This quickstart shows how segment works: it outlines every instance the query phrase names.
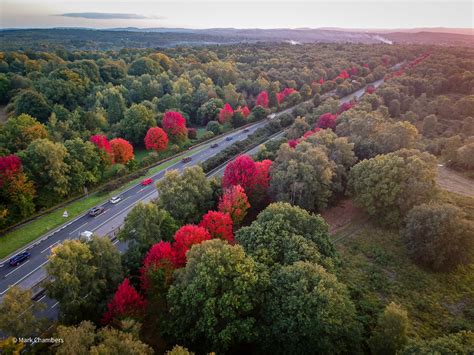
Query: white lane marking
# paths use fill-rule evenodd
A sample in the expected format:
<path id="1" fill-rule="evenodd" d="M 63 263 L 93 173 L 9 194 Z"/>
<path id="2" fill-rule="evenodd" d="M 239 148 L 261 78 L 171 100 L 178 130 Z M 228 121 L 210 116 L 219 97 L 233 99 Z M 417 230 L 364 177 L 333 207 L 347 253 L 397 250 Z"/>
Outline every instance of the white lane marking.
<path id="1" fill-rule="evenodd" d="M 118 202 L 114 204 L 111 205 L 117 205 L 121 203 L 130 197 L 131 196 L 128 196 L 122 199 Z"/>
<path id="2" fill-rule="evenodd" d="M 52 309 L 56 307 L 59 303 L 60 302 L 56 302 L 51 308 Z"/>
<path id="3" fill-rule="evenodd" d="M 118 238 L 114 243 L 113 241 L 113 245 L 115 245 L 119 242 Z"/>
<path id="4" fill-rule="evenodd" d="M 40 268 L 45 264 L 49 262 L 49 260 L 46 260 L 46 261 L 36 268 L 30 272 L 26 275 L 24 276 L 13 284 L 9 285 L 9 287 L 4 290 L 4 291 L 0 293 L 0 295 L 2 295 L 7 292 L 10 288 L 16 285 L 22 281 L 27 277 L 31 275 L 31 274 Z"/>
<path id="5" fill-rule="evenodd" d="M 86 225 L 89 223 L 87 222 L 85 222 L 85 223 L 76 229 L 69 233 L 69 235 L 71 235 L 75 233 L 81 229 Z"/>
<path id="6" fill-rule="evenodd" d="M 44 295 L 39 299 L 36 301 L 39 302 L 45 298 L 47 296 L 45 295 Z"/>
<path id="7" fill-rule="evenodd" d="M 44 253 L 44 252 L 49 250 L 55 246 L 56 244 L 60 243 L 60 241 L 56 241 L 56 242 L 46 248 L 42 251 L 40 252 L 43 253 Z"/>
<path id="8" fill-rule="evenodd" d="M 144 189 L 145 191 L 145 188 L 140 189 L 138 192 L 137 190 L 137 194 L 141 193 Z"/>
<path id="9" fill-rule="evenodd" d="M 9 275 L 18 270 L 27 264 L 30 260 L 28 260 L 20 266 L 16 267 L 11 271 L 5 275 L 5 277 L 9 276 Z"/>

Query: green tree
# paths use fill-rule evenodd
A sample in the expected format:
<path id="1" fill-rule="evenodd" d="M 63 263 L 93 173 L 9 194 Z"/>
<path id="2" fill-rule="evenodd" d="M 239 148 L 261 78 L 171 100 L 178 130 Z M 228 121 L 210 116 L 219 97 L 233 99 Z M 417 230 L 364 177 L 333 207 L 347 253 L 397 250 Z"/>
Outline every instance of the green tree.
<path id="1" fill-rule="evenodd" d="M 360 346 L 360 327 L 357 322 L 355 308 L 350 299 L 346 287 L 338 281 L 335 276 L 329 273 L 322 266 L 306 262 L 297 262 L 290 265 L 286 265 L 277 270 L 272 275 L 268 289 L 262 309 L 262 318 L 259 336 L 259 343 L 265 352 L 275 354 L 307 354 L 311 353 L 326 354 L 356 353 Z"/>
<path id="2" fill-rule="evenodd" d="M 17 286 L 13 286 L 6 292 L 0 304 L 0 328 L 4 334 L 16 337 L 26 337 L 38 335 L 43 325 L 45 325 L 45 321 L 36 317 L 35 313 L 44 309 L 46 305 L 32 300 L 32 294 L 31 290 L 22 290 Z"/>
<path id="3" fill-rule="evenodd" d="M 204 352 L 214 351 L 223 353 L 255 339 L 254 327 L 256 323 L 255 314 L 259 299 L 260 278 L 255 263 L 251 258 L 246 256 L 242 248 L 238 245 L 232 246 L 221 240 L 210 240 L 194 246 L 190 250 L 187 255 L 187 263 L 186 267 L 177 271 L 175 279 L 168 293 L 169 314 L 167 332 L 170 338 L 179 343 Z"/>
<path id="4" fill-rule="evenodd" d="M 212 190 L 209 182 L 200 166 L 185 168 L 183 173 L 180 175 L 179 171 L 175 170 L 168 171 L 163 178 L 157 183 L 157 187 L 159 195 L 159 200 L 158 205 L 168 211 L 175 220 L 181 224 L 198 222 L 201 216 L 209 210 L 213 203 Z"/>
<path id="5" fill-rule="evenodd" d="M 84 319 L 99 320 L 104 310 L 108 296 L 114 292 L 122 277 L 122 273 L 120 261 L 120 255 L 118 251 L 108 238 L 93 237 L 90 243 L 84 243 L 77 240 L 67 240 L 61 245 L 54 248 L 47 267 L 47 273 L 54 280 L 47 283 L 46 288 L 49 296 L 57 300 L 60 306 L 60 319 L 67 323 L 75 323 Z"/>
<path id="6" fill-rule="evenodd" d="M 126 108 L 126 104 L 121 92 L 118 87 L 112 87 L 108 88 L 101 93 L 98 100 L 101 106 L 105 109 L 108 122 L 111 124 L 121 121 L 124 117 L 124 115 Z"/>
<path id="7" fill-rule="evenodd" d="M 140 76 L 146 74 L 155 75 L 159 74 L 161 70 L 160 65 L 155 61 L 147 57 L 141 57 L 132 62 L 128 70 L 129 75 Z"/>
<path id="8" fill-rule="evenodd" d="M 258 261 L 271 266 L 275 264 L 291 264 L 296 261 L 309 261 L 322 264 L 328 267 L 332 267 L 334 258 L 336 254 L 329 237 L 328 224 L 318 215 L 311 214 L 302 208 L 285 203 L 271 203 L 265 210 L 260 213 L 255 221 L 249 226 L 239 229 L 236 235 L 236 241 L 245 248 L 246 253 Z"/>
<path id="9" fill-rule="evenodd" d="M 426 116 L 423 121 L 422 132 L 424 136 L 431 138 L 435 136 L 437 130 L 438 120 L 436 115 L 432 114 L 427 116 Z"/>
<path id="10" fill-rule="evenodd" d="M 288 139 L 297 139 L 303 136 L 304 134 L 305 133 L 311 129 L 310 126 L 303 117 L 297 117 L 294 122 L 287 131 L 286 135 L 287 135 Z"/>
<path id="11" fill-rule="evenodd" d="M 435 178 L 436 174 L 436 158 L 428 153 L 421 153 L 417 150 L 407 150 L 403 149 L 393 153 L 378 156 L 374 158 L 360 162 L 351 169 L 349 180 L 349 190 L 357 204 L 366 210 L 368 214 L 377 218 L 380 223 L 391 225 L 398 225 L 411 208 L 416 205 L 427 201 L 432 198 L 436 190 Z"/>
<path id="12" fill-rule="evenodd" d="M 36 185 L 39 193 L 38 200 L 40 205 L 50 205 L 55 202 L 68 195 L 70 189 L 70 185 L 68 176 L 70 168 L 66 161 L 68 157 L 68 153 L 63 144 L 52 142 L 46 139 L 36 139 L 26 149 L 18 154 L 22 161 L 27 174 Z"/>
<path id="13" fill-rule="evenodd" d="M 474 250 L 474 241 L 472 237 L 474 231 L 474 227 L 473 223 L 466 220 L 465 215 L 461 209 L 450 204 L 444 203 L 420 204 L 411 209 L 407 215 L 402 233 L 404 239 L 409 253 L 413 259 L 435 270 L 449 270 L 460 264 L 466 264 L 471 261 Z"/>
<path id="14" fill-rule="evenodd" d="M 394 355 L 406 345 L 408 341 L 408 335 L 409 321 L 407 313 L 403 308 L 395 303 L 392 302 L 387 305 L 383 313 L 379 315 L 377 324 L 369 340 L 369 343 L 372 353 L 376 355 L 381 354 Z"/>
<path id="15" fill-rule="evenodd" d="M 331 182 L 334 175 L 335 164 L 329 160 L 324 150 L 311 144 L 306 142 L 302 142 L 295 148 L 291 148 L 287 143 L 281 146 L 276 159 L 272 166 L 271 173 L 271 182 L 270 189 L 277 201 L 282 201 L 289 202 L 311 211 L 323 210 L 326 206 L 331 193 Z"/>
<path id="16" fill-rule="evenodd" d="M 142 104 L 133 104 L 130 108 L 126 110 L 124 119 L 120 123 L 120 127 L 119 129 L 121 133 L 123 138 L 131 142 L 136 145 L 143 145 L 143 140 L 149 128 L 156 126 L 156 121 L 152 111 Z"/>
<path id="17" fill-rule="evenodd" d="M 137 274 L 145 254 L 152 245 L 160 241 L 171 241 L 174 234 L 179 227 L 167 211 L 152 203 L 143 203 L 139 202 L 130 212 L 126 217 L 123 226 L 118 235 L 119 240 L 128 241 L 128 248 L 123 257 L 123 262 L 126 268 L 132 274 Z"/>
<path id="18" fill-rule="evenodd" d="M 42 94 L 35 91 L 29 90 L 25 90 L 15 97 L 14 102 L 15 115 L 27 114 L 37 119 L 42 123 L 46 122 L 51 112 L 51 109 L 45 98 Z"/>
<path id="19" fill-rule="evenodd" d="M 427 340 L 413 340 L 398 354 L 405 355 L 431 354 L 454 355 L 459 355 L 472 354 L 474 351 L 474 332 L 470 331 L 459 331 L 461 332 L 445 335 L 440 337 Z"/>
<path id="20" fill-rule="evenodd" d="M 221 108 L 223 108 L 224 102 L 220 99 L 216 98 L 212 98 L 201 105 L 197 112 L 198 119 L 200 124 L 203 125 L 210 121 L 218 120 L 217 118 Z"/>

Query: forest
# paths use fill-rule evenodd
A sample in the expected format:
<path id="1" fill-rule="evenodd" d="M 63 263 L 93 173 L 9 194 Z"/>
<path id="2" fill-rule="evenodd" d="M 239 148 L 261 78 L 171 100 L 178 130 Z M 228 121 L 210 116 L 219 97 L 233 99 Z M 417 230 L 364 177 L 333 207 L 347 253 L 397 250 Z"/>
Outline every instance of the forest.
<path id="1" fill-rule="evenodd" d="M 128 249 L 121 255 L 109 239 L 96 236 L 89 241 L 67 240 L 55 247 L 47 265 L 46 293 L 59 303 L 59 320 L 53 323 L 36 315 L 42 304 L 31 299 L 31 291 L 11 287 L 0 305 L 0 327 L 7 335 L 36 334 L 64 339 L 64 343 L 35 345 L 32 350 L 41 353 L 91 353 L 190 354 L 194 353 L 309 354 L 468 354 L 474 352 L 474 197 L 444 190 L 436 183 L 440 168 L 447 168 L 468 179 L 474 178 L 474 50 L 468 48 L 412 45 L 314 44 L 242 44 L 230 46 L 108 51 L 0 52 L 0 92 L 6 115 L 0 132 L 0 227 L 4 228 L 83 192 L 84 187 L 93 189 L 185 149 L 195 143 L 293 106 L 295 110 L 278 116 L 247 143 L 284 131 L 283 137 L 261 144 L 256 155 L 240 154 L 244 143 L 239 142 L 198 166 L 186 168 L 182 174 L 173 169 L 157 182 L 158 199 L 136 205 L 128 214 L 117 238 L 128 243 Z M 233 157 L 221 177 L 208 179 L 205 172 Z M 361 88 L 366 92 L 359 100 L 340 102 L 340 98 Z M 9 337 L 1 344 L 12 351 L 24 348 Z M 350 218 L 347 228 L 338 228 L 339 221 Z M 384 83 L 376 88 L 370 84 L 383 77 Z M 15 311 L 24 308 L 20 322 Z"/>

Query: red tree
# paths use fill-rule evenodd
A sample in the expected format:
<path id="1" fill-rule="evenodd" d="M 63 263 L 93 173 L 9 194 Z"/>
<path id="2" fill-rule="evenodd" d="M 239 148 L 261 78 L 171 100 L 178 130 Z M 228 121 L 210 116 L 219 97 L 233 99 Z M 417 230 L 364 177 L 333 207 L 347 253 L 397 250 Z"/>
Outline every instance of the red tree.
<path id="1" fill-rule="evenodd" d="M 258 95 L 256 101 L 256 106 L 261 106 L 265 108 L 268 108 L 268 95 L 267 91 L 261 91 Z"/>
<path id="2" fill-rule="evenodd" d="M 142 289 L 148 289 L 150 284 L 149 276 L 149 272 L 158 269 L 174 270 L 175 266 L 173 263 L 173 250 L 170 242 L 160 241 L 152 246 L 147 253 L 143 262 L 143 266 L 140 271 L 141 273 L 141 285 Z"/>
<path id="3" fill-rule="evenodd" d="M 5 182 L 9 181 L 16 175 L 20 172 L 22 165 L 20 158 L 15 155 L 7 155 L 9 156 L 0 157 L 0 189 Z"/>
<path id="4" fill-rule="evenodd" d="M 287 97 L 294 93 L 298 93 L 296 92 L 298 91 L 292 88 L 285 88 L 284 90 L 279 93 L 277 93 L 277 100 L 279 104 L 283 102 Z"/>
<path id="5" fill-rule="evenodd" d="M 134 158 L 134 154 L 133 147 L 127 140 L 120 138 L 115 138 L 110 141 L 110 146 L 111 146 L 115 162 L 121 164 L 126 164 L 130 160 Z"/>
<path id="6" fill-rule="evenodd" d="M 144 140 L 146 149 L 148 150 L 152 149 L 158 152 L 166 149 L 168 145 L 169 141 L 168 137 L 166 133 L 162 128 L 158 127 L 151 127 L 147 132 Z"/>
<path id="7" fill-rule="evenodd" d="M 272 161 L 268 159 L 258 162 L 255 163 L 257 171 L 256 180 L 256 185 L 259 190 L 266 192 L 269 186 L 270 178 L 270 169 L 272 165 Z"/>
<path id="8" fill-rule="evenodd" d="M 370 85 L 368 87 L 367 85 L 365 92 L 369 94 L 373 94 L 375 91 L 376 90 L 374 86 Z"/>
<path id="9" fill-rule="evenodd" d="M 320 85 L 324 84 L 325 81 L 322 77 L 319 81 L 319 84 L 322 84 Z"/>
<path id="10" fill-rule="evenodd" d="M 90 137 L 90 141 L 97 146 L 98 149 L 106 153 L 106 159 L 109 163 L 113 163 L 113 153 L 110 144 L 105 135 L 94 135 Z"/>
<path id="11" fill-rule="evenodd" d="M 338 114 L 339 114 L 348 110 L 355 106 L 355 104 L 351 102 L 343 102 L 345 103 L 341 104 L 338 110 Z"/>
<path id="12" fill-rule="evenodd" d="M 226 188 L 235 185 L 240 185 L 245 191 L 248 196 L 252 194 L 254 186 L 256 182 L 256 178 L 257 170 L 254 160 L 250 156 L 246 155 L 241 155 L 228 164 L 225 169 L 222 182 L 223 187 Z"/>
<path id="13" fill-rule="evenodd" d="M 162 124 L 163 128 L 170 138 L 177 142 L 181 142 L 186 140 L 188 132 L 186 125 L 186 119 L 178 112 L 173 111 L 169 111 L 164 114 Z"/>
<path id="14" fill-rule="evenodd" d="M 226 103 L 219 113 L 218 119 L 221 124 L 223 124 L 230 121 L 234 113 L 234 112 L 230 104 Z"/>
<path id="15" fill-rule="evenodd" d="M 119 286 L 112 300 L 107 305 L 108 310 L 104 314 L 102 320 L 103 324 L 109 324 L 114 318 L 135 317 L 141 317 L 145 311 L 146 302 L 138 293 L 132 285 L 131 286 L 128 278 L 125 278 L 123 282 Z"/>
<path id="16" fill-rule="evenodd" d="M 350 68 L 350 74 L 354 76 L 358 74 L 358 68 L 354 66 Z"/>
<path id="17" fill-rule="evenodd" d="M 276 94 L 278 104 L 280 104 L 284 101 L 285 97 L 283 93 L 280 92 Z"/>
<path id="18" fill-rule="evenodd" d="M 172 248 L 172 258 L 173 264 L 177 267 L 182 267 L 186 265 L 186 253 L 194 244 L 198 244 L 206 240 L 210 240 L 211 236 L 207 230 L 201 227 L 194 225 L 185 225 L 176 232 L 174 236 L 174 242 Z"/>
<path id="19" fill-rule="evenodd" d="M 336 127 L 336 115 L 333 114 L 329 112 L 321 115 L 319 118 L 317 125 L 319 128 L 324 129 L 330 128 L 334 130 Z"/>
<path id="20" fill-rule="evenodd" d="M 346 79 L 350 77 L 350 76 L 346 70 L 343 70 L 343 72 L 342 70 L 338 76 L 338 78 Z"/>
<path id="21" fill-rule="evenodd" d="M 233 226 L 233 222 L 229 214 L 221 212 L 215 211 L 210 211 L 204 215 L 199 225 L 201 227 L 205 228 L 210 234 L 212 238 L 216 238 L 225 240 L 229 242 L 229 243 L 233 243 L 234 239 L 233 231 L 232 226 Z"/>
<path id="22" fill-rule="evenodd" d="M 244 106 L 241 110 L 242 115 L 246 118 L 250 115 L 250 111 L 248 107 L 246 106 Z"/>
<path id="23" fill-rule="evenodd" d="M 234 224 L 237 225 L 241 223 L 245 217 L 250 206 L 247 196 L 243 188 L 239 185 L 235 185 L 226 189 L 220 199 L 218 206 L 218 211 L 229 214 Z"/>
<path id="24" fill-rule="evenodd" d="M 288 141 L 288 145 L 292 148 L 295 148 L 298 144 L 299 143 L 298 140 L 294 139 Z"/>

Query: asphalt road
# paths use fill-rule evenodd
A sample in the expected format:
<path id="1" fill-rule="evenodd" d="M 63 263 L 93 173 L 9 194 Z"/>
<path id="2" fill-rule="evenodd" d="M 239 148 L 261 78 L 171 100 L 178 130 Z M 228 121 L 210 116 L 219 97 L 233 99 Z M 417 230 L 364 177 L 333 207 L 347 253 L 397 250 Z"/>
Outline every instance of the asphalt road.
<path id="1" fill-rule="evenodd" d="M 11 286 L 18 285 L 24 288 L 30 288 L 46 277 L 46 273 L 44 267 L 47 263 L 52 248 L 67 239 L 76 239 L 82 231 L 91 231 L 98 235 L 105 235 L 109 234 L 122 224 L 125 217 L 136 203 L 150 201 L 158 196 L 155 184 L 169 170 L 175 169 L 182 171 L 185 167 L 197 165 L 237 141 L 242 140 L 257 129 L 266 125 L 268 121 L 261 121 L 248 128 L 248 132 L 244 132 L 244 129 L 226 135 L 217 141 L 218 147 L 210 149 L 210 143 L 192 149 L 192 160 L 187 163 L 178 162 L 151 176 L 154 183 L 147 186 L 137 184 L 120 194 L 121 200 L 118 204 L 105 203 L 101 205 L 106 210 L 97 217 L 83 216 L 72 223 L 59 230 L 46 240 L 30 250 L 31 256 L 28 260 L 19 266 L 13 268 L 6 263 L 0 270 L 0 298 Z M 57 318 L 59 310 L 58 302 L 43 294 L 37 296 L 35 301 L 44 303 L 47 307 L 36 315 L 53 320 Z M 365 92 L 365 87 L 339 100 L 342 103 L 360 98 Z M 116 240 L 114 243 L 122 253 L 126 250 L 126 244 Z M 225 166 L 215 172 L 210 176 L 222 176 Z M 284 135 L 284 131 L 272 136 L 269 140 L 277 139 Z M 293 107 L 275 114 L 277 116 L 292 111 Z M 258 151 L 258 146 L 245 153 L 252 155 Z M 383 78 L 371 84 L 376 87 L 383 83 Z M 226 137 L 233 137 L 227 142 Z"/>

